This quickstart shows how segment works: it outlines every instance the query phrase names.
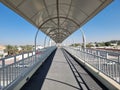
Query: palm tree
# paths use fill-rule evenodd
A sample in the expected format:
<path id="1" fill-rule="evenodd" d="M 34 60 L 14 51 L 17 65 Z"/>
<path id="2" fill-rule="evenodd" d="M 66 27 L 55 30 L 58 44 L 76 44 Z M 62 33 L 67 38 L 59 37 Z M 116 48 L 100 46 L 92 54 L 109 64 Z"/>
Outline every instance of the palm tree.
<path id="1" fill-rule="evenodd" d="M 7 55 L 11 55 L 13 52 L 13 46 L 9 45 L 7 45 L 6 48 L 6 50 L 5 51 L 9 54 Z"/>
<path id="2" fill-rule="evenodd" d="M 25 52 L 26 51 L 26 47 L 24 46 L 19 46 L 23 49 L 22 50 L 21 52 Z"/>
<path id="3" fill-rule="evenodd" d="M 15 46 L 13 48 L 13 54 L 18 54 L 18 48 L 19 47 Z"/>
<path id="4" fill-rule="evenodd" d="M 18 51 L 17 46 L 15 46 L 7 45 L 6 48 L 6 50 L 5 50 L 8 54 L 9 55 L 18 54 Z"/>
<path id="5" fill-rule="evenodd" d="M 26 45 L 27 52 L 28 51 L 32 51 L 33 47 L 32 45 Z"/>
<path id="6" fill-rule="evenodd" d="M 32 51 L 33 47 L 32 45 L 28 45 L 24 46 L 19 46 L 22 48 L 22 52 L 27 52 Z"/>

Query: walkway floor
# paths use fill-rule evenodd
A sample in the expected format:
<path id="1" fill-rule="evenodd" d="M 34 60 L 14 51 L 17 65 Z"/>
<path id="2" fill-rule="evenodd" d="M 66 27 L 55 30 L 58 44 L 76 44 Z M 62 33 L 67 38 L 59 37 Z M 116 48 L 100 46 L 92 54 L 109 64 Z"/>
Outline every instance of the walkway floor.
<path id="1" fill-rule="evenodd" d="M 91 78 L 90 77 L 85 71 L 83 70 L 85 69 L 83 69 L 79 68 L 79 72 L 80 70 L 84 73 L 85 72 L 85 73 L 84 76 L 77 75 L 73 72 L 78 72 L 74 70 L 78 70 L 73 67 L 74 63 L 76 65 L 75 63 L 70 61 L 65 56 L 64 57 L 65 53 L 63 53 L 61 49 L 58 48 L 57 51 L 52 53 L 52 54 L 46 61 L 43 65 L 43 66 L 39 68 L 29 81 L 30 82 L 28 82 L 23 86 L 21 90 L 105 90 L 107 90 L 102 88 L 98 85 L 97 85 L 96 81 Z M 88 80 L 90 84 L 89 85 L 93 85 L 94 88 L 95 85 L 95 88 L 94 89 L 92 88 L 93 89 L 88 88 L 86 84 L 84 83 L 88 83 L 83 80 L 84 77 L 85 76 L 86 79 L 84 80 L 90 79 Z M 80 78 L 81 82 L 78 81 L 78 78 L 75 77 L 81 77 Z M 86 75 L 88 75 L 89 77 L 86 78 Z M 91 87 L 93 87 L 91 86 L 89 86 Z M 92 83 L 93 81 L 93 84 Z"/>
<path id="2" fill-rule="evenodd" d="M 79 87 L 72 72 L 71 71 L 71 70 L 61 50 L 59 49 L 58 48 L 54 58 L 53 57 L 53 61 L 49 71 L 46 77 L 42 87 L 42 90 L 75 90 L 79 89 Z"/>

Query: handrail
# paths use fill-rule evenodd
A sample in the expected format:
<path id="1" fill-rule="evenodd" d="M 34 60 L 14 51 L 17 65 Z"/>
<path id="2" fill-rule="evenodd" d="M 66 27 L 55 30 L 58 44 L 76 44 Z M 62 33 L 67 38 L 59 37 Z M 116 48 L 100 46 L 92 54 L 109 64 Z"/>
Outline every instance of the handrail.
<path id="1" fill-rule="evenodd" d="M 80 48 L 68 47 L 63 47 L 64 49 L 68 51 L 68 52 L 73 54 L 74 55 L 78 57 L 86 63 L 87 63 L 95 68 L 100 72 L 104 73 L 105 75 L 109 77 L 115 81 L 120 84 L 120 55 L 117 54 L 116 57 L 115 55 L 113 60 L 111 57 L 112 56 L 108 54 L 110 53 L 105 51 L 105 52 L 99 50 L 87 49 Z M 111 54 L 115 54 L 117 53 L 112 52 Z"/>
<path id="2" fill-rule="evenodd" d="M 11 58 L 14 58 L 13 62 L 14 60 L 14 62 L 10 64 L 7 64 L 4 62 L 8 60 L 5 60 L 10 58 L 12 57 L 3 58 L 2 63 L 3 64 L 1 68 L 0 69 L 0 90 L 6 90 L 7 87 L 15 83 L 16 82 L 18 81 L 16 80 L 21 80 L 17 78 L 20 78 L 23 74 L 26 75 L 30 72 L 26 72 L 28 71 L 32 71 L 28 69 L 34 68 L 36 64 L 41 63 L 43 62 L 41 61 L 45 59 L 43 58 L 49 57 L 47 56 L 51 54 L 50 53 L 54 51 L 56 48 L 57 47 L 53 46 L 51 47 L 44 48 L 39 51 L 43 52 L 45 53 L 38 53 L 32 52 L 31 56 L 29 52 L 27 53 L 26 53 L 20 54 L 22 58 L 20 59 L 22 60 L 18 60 L 17 62 L 16 57 L 20 55 L 16 55 Z M 26 54 L 26 57 L 24 57 L 25 55 Z"/>

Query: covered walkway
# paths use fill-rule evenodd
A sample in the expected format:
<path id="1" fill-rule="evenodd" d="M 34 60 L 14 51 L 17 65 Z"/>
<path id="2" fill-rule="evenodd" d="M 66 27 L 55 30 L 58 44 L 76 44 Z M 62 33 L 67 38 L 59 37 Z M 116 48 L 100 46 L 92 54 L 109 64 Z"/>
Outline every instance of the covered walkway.
<path id="1" fill-rule="evenodd" d="M 30 23 L 37 27 L 37 31 L 35 37 L 34 43 L 35 51 L 32 52 L 31 57 L 28 52 L 28 59 L 24 58 L 24 54 L 21 55 L 22 59 L 16 63 L 16 59 L 17 55 L 13 57 L 14 63 L 10 65 L 6 66 L 5 67 L 5 62 L 6 58 L 5 57 L 2 61 L 1 59 L 2 67 L 0 71 L 1 74 L 0 79 L 0 90 L 19 90 L 21 87 L 21 90 L 107 90 L 106 88 L 78 63 L 77 64 L 76 60 L 63 49 L 58 48 L 57 51 L 53 51 L 57 48 L 55 47 L 50 47 L 43 49 L 45 51 L 39 51 L 44 53 L 37 53 L 36 50 L 37 41 L 37 37 L 39 30 L 40 30 L 52 39 L 55 43 L 60 44 L 68 37 L 73 33 L 80 28 L 97 14 L 113 1 L 114 0 L 0 0 L 1 4 L 2 3 L 22 17 Z M 80 59 L 81 57 L 85 62 L 87 58 L 84 55 L 88 55 L 90 59 L 92 56 L 92 60 L 103 60 L 104 57 L 101 58 L 101 56 L 96 56 L 90 53 L 83 51 L 82 50 Z M 117 71 L 118 70 L 119 72 L 119 63 L 115 63 L 117 68 L 116 69 L 116 76 L 115 80 L 120 81 L 119 77 L 120 75 Z M 108 89 L 110 85 L 110 89 L 116 85 L 111 86 L 113 84 L 106 84 L 105 83 L 109 81 L 103 82 Z M 75 51 L 75 54 L 80 54 L 77 49 L 75 49 L 71 50 L 69 47 L 68 50 Z M 95 64 L 99 66 L 105 64 L 103 63 L 102 63 Z M 15 70 L 15 77 L 12 72 Z M 30 63 L 29 60 L 33 60 Z M 112 75 L 111 71 L 109 75 Z M 83 40 L 85 42 L 84 37 Z M 23 63 L 26 62 L 27 60 L 27 63 Z M 106 58 L 105 61 L 107 61 Z M 26 83 L 25 85 L 23 84 Z M 118 87 L 119 89 L 119 84 Z"/>
<path id="2" fill-rule="evenodd" d="M 44 63 L 36 72 L 28 82 L 23 86 L 21 90 L 53 90 L 107 90 L 99 81 L 95 79 L 80 65 L 64 50 L 59 48 L 51 54 Z"/>

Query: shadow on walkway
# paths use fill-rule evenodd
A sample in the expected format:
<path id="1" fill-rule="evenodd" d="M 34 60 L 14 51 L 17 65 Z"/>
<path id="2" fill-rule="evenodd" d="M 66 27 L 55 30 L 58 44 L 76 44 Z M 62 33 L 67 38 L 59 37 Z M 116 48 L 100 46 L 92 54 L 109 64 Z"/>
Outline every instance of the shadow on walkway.
<path id="1" fill-rule="evenodd" d="M 53 60 L 53 58 L 56 52 L 56 49 L 46 60 L 43 64 L 33 75 L 30 79 L 20 90 L 41 90 L 42 86 L 48 72 Z"/>
<path id="2" fill-rule="evenodd" d="M 82 90 L 108 90 L 108 88 L 107 88 L 96 78 L 83 66 L 78 62 L 79 60 L 73 56 L 68 52 L 66 50 L 62 49 L 62 50 L 67 61 L 72 71 L 74 76 L 75 76 L 76 80 L 77 81 L 79 86 L 81 89 Z"/>
<path id="3" fill-rule="evenodd" d="M 81 89 L 73 85 L 69 84 L 68 83 L 57 80 L 49 78 L 46 78 L 46 80 L 48 80 L 52 81 L 66 85 L 74 88 L 77 90 L 77 89 L 80 90 L 81 90 Z"/>

